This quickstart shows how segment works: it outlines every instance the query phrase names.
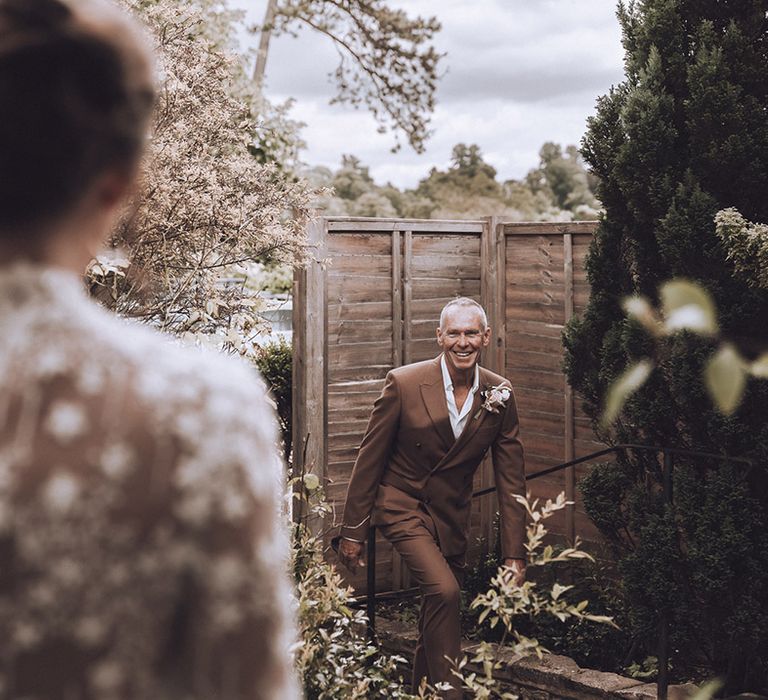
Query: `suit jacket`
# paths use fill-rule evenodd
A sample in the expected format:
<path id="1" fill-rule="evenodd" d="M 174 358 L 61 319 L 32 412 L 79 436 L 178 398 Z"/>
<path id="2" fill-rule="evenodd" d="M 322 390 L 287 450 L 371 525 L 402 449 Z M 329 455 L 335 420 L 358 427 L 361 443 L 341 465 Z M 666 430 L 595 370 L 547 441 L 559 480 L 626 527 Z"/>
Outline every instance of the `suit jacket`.
<path id="1" fill-rule="evenodd" d="M 518 419 L 514 394 L 498 414 L 482 409 L 482 392 L 490 386 L 512 386 L 505 378 L 479 367 L 480 390 L 474 394 L 474 402 L 463 433 L 455 440 L 450 423 L 439 358 L 396 368 L 388 373 L 382 394 L 376 401 L 351 475 L 340 536 L 360 541 L 366 541 L 370 525 L 385 523 L 403 508 L 402 493 L 421 502 L 435 523 L 440 549 L 446 557 L 462 554 L 467 548 L 473 477 L 486 452 L 491 449 L 501 517 L 502 557 L 524 558 L 525 512 L 512 496 L 525 493 L 523 448 L 518 436 Z M 420 504 L 413 500 L 414 509 Z"/>

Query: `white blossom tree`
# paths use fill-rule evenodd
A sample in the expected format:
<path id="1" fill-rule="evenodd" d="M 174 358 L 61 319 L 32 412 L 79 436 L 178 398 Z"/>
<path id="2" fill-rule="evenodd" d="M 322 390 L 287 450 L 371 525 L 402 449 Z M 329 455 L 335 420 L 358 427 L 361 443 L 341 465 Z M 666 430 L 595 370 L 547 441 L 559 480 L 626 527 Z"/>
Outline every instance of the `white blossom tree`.
<path id="1" fill-rule="evenodd" d="M 252 134 L 258 127 L 252 106 L 241 91 L 239 59 L 206 33 L 203 14 L 188 5 L 167 0 L 122 0 L 149 28 L 158 50 L 159 97 L 139 194 L 113 238 L 114 253 L 97 261 L 90 270 L 93 291 L 100 299 L 123 315 L 138 318 L 175 333 L 196 332 L 221 336 L 240 349 L 255 325 L 254 308 L 257 303 L 233 278 L 237 265 L 271 257 L 290 262 L 302 256 L 304 216 L 310 195 L 308 186 L 273 163 L 260 163 L 253 154 Z"/>

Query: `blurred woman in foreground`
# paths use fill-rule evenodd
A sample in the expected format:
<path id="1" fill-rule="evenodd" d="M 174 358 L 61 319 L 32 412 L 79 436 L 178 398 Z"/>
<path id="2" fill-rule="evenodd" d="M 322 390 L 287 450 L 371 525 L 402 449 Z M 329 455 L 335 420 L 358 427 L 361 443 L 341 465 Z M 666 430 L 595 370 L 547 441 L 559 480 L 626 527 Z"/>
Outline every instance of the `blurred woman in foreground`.
<path id="1" fill-rule="evenodd" d="M 134 24 L 111 6 L 95 0 L 0 0 L 0 698 L 288 699 L 299 696 L 290 666 L 290 589 L 285 572 L 287 541 L 279 524 L 280 463 L 275 448 L 275 422 L 261 382 L 234 360 L 179 348 L 153 332 L 124 322 L 93 304 L 83 291 L 81 274 L 110 230 L 133 186 L 154 99 L 150 57 Z"/>

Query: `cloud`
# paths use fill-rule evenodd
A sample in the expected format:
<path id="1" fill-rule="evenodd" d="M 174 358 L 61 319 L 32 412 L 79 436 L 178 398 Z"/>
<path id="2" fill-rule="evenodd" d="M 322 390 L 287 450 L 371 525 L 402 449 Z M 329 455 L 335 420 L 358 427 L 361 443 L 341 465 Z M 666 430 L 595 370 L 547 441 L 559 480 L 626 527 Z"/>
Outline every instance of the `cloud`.
<path id="1" fill-rule="evenodd" d="M 435 132 L 425 154 L 418 155 L 407 149 L 391 154 L 392 136 L 375 133 L 375 121 L 366 112 L 347 110 L 339 106 L 330 108 L 320 100 L 304 100 L 296 103 L 294 116 L 307 124 L 303 134 L 309 146 L 303 159 L 310 164 L 338 168 L 342 154 L 354 154 L 365 163 L 378 183 L 390 181 L 401 187 L 414 187 L 434 166 L 444 170 L 449 165 L 452 149 L 457 143 L 478 144 L 486 161 L 498 169 L 498 180 L 519 179 L 538 163 L 538 152 L 544 141 L 553 140 L 564 144 L 578 144 L 584 131 L 587 112 L 580 106 L 566 106 L 556 109 L 541 109 L 539 105 L 510 103 L 500 100 L 483 102 L 483 109 L 457 111 L 448 106 L 438 106 L 433 121 Z"/>
<path id="2" fill-rule="evenodd" d="M 577 98 L 599 94 L 620 78 L 615 71 L 608 69 L 585 74 L 572 65 L 564 64 L 558 69 L 542 67 L 535 71 L 508 68 L 504 69 L 488 70 L 473 68 L 464 68 L 459 72 L 450 74 L 438 90 L 438 102 L 443 103 L 465 103 L 470 100 L 499 99 L 525 103 L 552 102 L 558 103 Z"/>
<path id="3" fill-rule="evenodd" d="M 297 39 L 286 36 L 273 38 L 267 70 L 267 96 L 274 100 L 297 98 L 292 116 L 308 124 L 303 134 L 309 146 L 303 160 L 336 168 L 343 153 L 353 153 L 369 166 L 377 181 L 390 180 L 400 186 L 414 186 L 433 166 L 444 168 L 449 163 L 451 150 L 456 143 L 478 143 L 487 160 L 498 169 L 500 179 L 519 178 L 538 163 L 538 150 L 545 141 L 577 144 L 585 130 L 587 117 L 594 112 L 595 99 L 623 78 L 619 24 L 615 17 L 615 0 L 403 0 L 389 0 L 410 14 L 436 15 L 444 27 L 436 39 L 437 48 L 447 54 L 443 62 L 445 74 L 438 88 L 438 105 L 432 120 L 433 135 L 422 156 L 405 149 L 392 155 L 393 136 L 377 134 L 375 122 L 366 111 L 327 103 L 336 91 L 328 76 L 338 63 L 338 54 L 330 41 L 310 31 L 302 31 Z M 250 21 L 259 21 L 266 0 L 230 0 L 232 5 L 248 8 Z"/>

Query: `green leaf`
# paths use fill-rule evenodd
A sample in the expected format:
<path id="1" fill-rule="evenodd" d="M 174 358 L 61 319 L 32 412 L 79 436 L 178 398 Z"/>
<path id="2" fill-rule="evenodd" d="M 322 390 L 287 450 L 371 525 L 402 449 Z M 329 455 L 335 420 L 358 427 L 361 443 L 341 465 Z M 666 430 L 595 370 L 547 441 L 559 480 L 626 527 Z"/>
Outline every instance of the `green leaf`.
<path id="1" fill-rule="evenodd" d="M 606 400 L 606 404 L 601 421 L 603 427 L 607 427 L 616 420 L 629 396 L 640 388 L 648 378 L 654 366 L 652 361 L 648 359 L 643 359 L 629 366 L 609 388 Z"/>
<path id="2" fill-rule="evenodd" d="M 640 296 L 631 296 L 625 298 L 622 302 L 622 307 L 628 317 L 637 321 L 648 331 L 654 336 L 658 336 L 662 328 L 662 324 L 651 306 L 647 298 Z"/>
<path id="3" fill-rule="evenodd" d="M 764 379 L 768 379 L 768 353 L 764 353 L 755 360 L 750 366 L 749 371 L 755 377 Z"/>
<path id="4" fill-rule="evenodd" d="M 704 372 L 705 384 L 713 400 L 720 411 L 726 415 L 731 415 L 736 409 L 742 398 L 746 382 L 746 372 L 745 363 L 735 348 L 729 344 L 723 344 L 707 363 Z"/>
<path id="5" fill-rule="evenodd" d="M 690 700 L 709 700 L 714 697 L 718 690 L 720 690 L 724 685 L 722 681 L 718 680 L 714 680 L 706 683 L 700 688 Z"/>
<path id="6" fill-rule="evenodd" d="M 315 474 L 310 473 L 303 476 L 303 480 L 304 486 L 307 491 L 313 491 L 320 487 L 320 482 L 319 477 Z"/>
<path id="7" fill-rule="evenodd" d="M 677 279 L 666 283 L 660 288 L 660 294 L 663 314 L 665 319 L 665 330 L 670 333 L 682 330 L 688 330 L 705 335 L 712 335 L 718 332 L 717 316 L 715 305 L 708 291 L 696 283 L 682 279 Z"/>
<path id="8" fill-rule="evenodd" d="M 572 586 L 564 586 L 558 583 L 556 583 L 552 586 L 551 595 L 552 600 L 556 600 L 565 592 L 574 587 Z"/>
<path id="9" fill-rule="evenodd" d="M 614 621 L 612 617 L 608 616 L 601 615 L 585 614 L 584 617 L 586 619 L 597 623 L 606 624 L 617 629 L 620 629 Z"/>

